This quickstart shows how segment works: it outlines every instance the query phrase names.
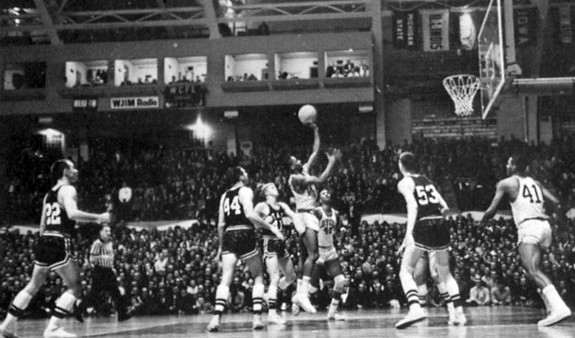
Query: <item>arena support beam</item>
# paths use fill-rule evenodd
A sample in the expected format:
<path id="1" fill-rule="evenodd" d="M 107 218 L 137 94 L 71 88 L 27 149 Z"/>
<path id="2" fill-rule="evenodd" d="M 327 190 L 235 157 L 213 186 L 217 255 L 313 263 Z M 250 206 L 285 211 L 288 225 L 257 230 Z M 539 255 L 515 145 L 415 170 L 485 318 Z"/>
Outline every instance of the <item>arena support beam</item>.
<path id="1" fill-rule="evenodd" d="M 40 14 L 41 19 L 46 32 L 50 39 L 51 45 L 62 45 L 62 42 L 55 27 L 54 22 L 43 0 L 34 0 L 34 3 Z"/>

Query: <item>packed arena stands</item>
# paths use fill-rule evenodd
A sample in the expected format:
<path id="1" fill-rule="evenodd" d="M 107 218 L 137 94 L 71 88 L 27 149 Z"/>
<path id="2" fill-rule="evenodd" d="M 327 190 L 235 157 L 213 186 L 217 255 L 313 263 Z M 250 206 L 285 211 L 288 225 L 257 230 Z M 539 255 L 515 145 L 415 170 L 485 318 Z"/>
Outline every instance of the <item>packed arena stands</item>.
<path id="1" fill-rule="evenodd" d="M 89 161 L 79 161 L 81 207 L 97 211 L 112 201 L 118 218 L 114 227 L 117 275 L 121 286 L 130 299 L 131 312 L 142 315 L 210 313 L 218 280 L 218 265 L 214 260 L 218 246 L 215 221 L 219 196 L 226 188 L 225 173 L 230 166 L 241 163 L 247 168 L 252 182 L 275 182 L 285 200 L 289 200 L 287 157 L 290 152 L 305 159 L 307 148 L 261 148 L 249 157 L 236 157 L 218 153 L 198 144 L 183 150 L 145 144 L 119 149 L 103 142 L 93 149 Z M 397 168 L 398 151 L 409 149 L 421 155 L 422 169 L 441 186 L 448 203 L 462 210 L 484 210 L 489 203 L 496 181 L 505 176 L 506 159 L 511 153 L 528 151 L 532 158 L 531 173 L 564 200 L 563 210 L 572 205 L 574 194 L 572 182 L 575 178 L 572 154 L 575 149 L 575 140 L 567 138 L 548 145 L 531 146 L 516 140 L 502 140 L 496 143 L 482 139 L 433 141 L 423 140 L 408 144 L 390 146 L 381 151 L 370 141 L 344 146 L 344 159 L 329 183 L 336 196 L 336 208 L 342 212 L 344 225 L 337 237 L 341 262 L 348 281 L 343 303 L 346 308 L 379 308 L 406 304 L 398 277 L 400 259 L 397 253 L 405 228 L 403 224 L 361 221 L 365 214 L 404 212 L 404 204 L 396 189 L 400 174 Z M 463 297 L 470 306 L 479 304 L 469 294 L 473 286 L 482 284 L 491 290 L 489 301 L 480 304 L 510 304 L 540 307 L 540 300 L 521 266 L 516 249 L 516 231 L 512 220 L 496 219 L 483 226 L 464 214 L 447 220 L 452 230 L 452 270 L 461 287 Z M 0 312 L 6 311 L 12 298 L 29 281 L 33 244 L 37 235 L 30 232 L 22 235 L 10 229 L 9 225 L 34 222 L 44 193 L 51 183 L 48 173 L 50 160 L 30 153 L 17 158 L 10 173 L 8 220 L 0 238 L 0 274 L 4 277 L 0 289 Z M 554 246 L 542 259 L 544 269 L 556 283 L 559 292 L 566 301 L 575 299 L 575 222 L 559 215 L 554 223 Z M 30 316 L 47 316 L 63 286 L 56 274 L 52 273 L 49 280 L 28 310 Z M 237 272 L 233 282 L 230 311 L 249 311 L 253 280 L 248 272 Z M 90 273 L 87 257 L 90 244 L 96 233 L 88 224 L 78 228 L 78 258 L 84 267 L 83 290 L 89 289 Z M 137 230 L 126 226 L 126 222 L 195 219 L 200 222 L 188 229 L 177 227 L 162 232 L 155 229 Z M 287 248 L 296 260 L 299 251 L 294 229 L 289 228 Z M 329 301 L 327 281 L 324 288 L 314 298 L 319 307 Z M 105 316 L 114 310 L 109 301 L 90 312 Z M 436 291 L 429 294 L 429 306 L 441 306 L 442 302 Z M 119 193 L 125 187 L 130 187 L 131 194 Z M 287 296 L 282 302 L 291 302 Z"/>

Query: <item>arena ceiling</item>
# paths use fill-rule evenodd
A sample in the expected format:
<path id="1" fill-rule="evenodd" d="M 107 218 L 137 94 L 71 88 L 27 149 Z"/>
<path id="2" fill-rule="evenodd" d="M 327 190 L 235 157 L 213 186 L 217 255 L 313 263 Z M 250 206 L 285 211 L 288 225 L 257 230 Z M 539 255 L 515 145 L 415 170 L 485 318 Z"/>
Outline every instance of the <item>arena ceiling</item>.
<path id="1" fill-rule="evenodd" d="M 193 38 L 220 38 L 221 34 L 218 25 L 224 24 L 249 30 L 264 22 L 270 25 L 274 25 L 273 33 L 292 32 L 305 32 L 306 28 L 317 32 L 317 25 L 301 25 L 302 21 L 315 21 L 324 26 L 325 30 L 344 30 L 369 29 L 374 15 L 372 9 L 375 1 L 381 1 L 382 15 L 388 15 L 394 10 L 410 10 L 426 8 L 486 7 L 490 0 L 339 0 L 317 1 L 292 0 L 77 0 L 2 0 L 0 4 L 0 38 L 7 38 L 15 44 L 49 44 L 56 45 L 78 43 Z M 513 0 L 516 6 L 533 6 L 535 2 L 548 0 Z M 569 3 L 573 0 L 549 0 L 553 3 Z"/>

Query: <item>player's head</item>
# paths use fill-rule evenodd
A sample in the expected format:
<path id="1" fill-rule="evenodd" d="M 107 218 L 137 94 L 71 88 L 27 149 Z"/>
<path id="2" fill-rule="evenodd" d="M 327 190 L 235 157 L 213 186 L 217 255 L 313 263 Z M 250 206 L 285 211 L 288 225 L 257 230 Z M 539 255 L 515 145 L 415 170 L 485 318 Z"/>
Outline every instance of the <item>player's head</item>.
<path id="1" fill-rule="evenodd" d="M 52 175 L 55 180 L 59 180 L 65 178 L 71 183 L 75 183 L 78 179 L 78 171 L 75 167 L 73 162 L 67 159 L 60 159 L 53 163 L 51 170 Z"/>
<path id="2" fill-rule="evenodd" d="M 105 224 L 102 224 L 100 228 L 99 235 L 100 239 L 105 242 L 109 241 L 111 238 L 111 229 L 109 225 Z"/>
<path id="3" fill-rule="evenodd" d="M 321 204 L 329 204 L 331 201 L 331 193 L 329 189 L 325 188 L 321 190 L 319 196 L 319 200 Z"/>
<path id="4" fill-rule="evenodd" d="M 232 175 L 235 183 L 236 182 L 241 182 L 245 184 L 249 183 L 249 179 L 247 171 L 242 167 L 241 166 L 237 166 L 232 169 Z"/>
<path id="5" fill-rule="evenodd" d="M 507 162 L 506 168 L 508 175 L 512 175 L 517 173 L 522 174 L 526 173 L 528 167 L 530 163 L 529 162 L 526 156 L 518 154 L 513 154 L 515 155 L 510 156 Z"/>
<path id="6" fill-rule="evenodd" d="M 409 152 L 404 152 L 400 155 L 399 160 L 399 166 L 400 170 L 403 174 L 410 173 L 417 173 L 419 170 L 419 164 L 418 159 L 413 153 Z"/>
<path id="7" fill-rule="evenodd" d="M 270 182 L 269 183 L 265 183 L 262 187 L 261 190 L 263 197 L 267 198 L 268 196 L 271 197 L 277 198 L 279 196 L 279 192 L 277 188 L 274 183 Z"/>
<path id="8" fill-rule="evenodd" d="M 290 168 L 290 170 L 298 172 L 300 172 L 303 170 L 303 166 L 301 160 L 298 159 L 294 156 L 290 156 L 288 161 Z"/>

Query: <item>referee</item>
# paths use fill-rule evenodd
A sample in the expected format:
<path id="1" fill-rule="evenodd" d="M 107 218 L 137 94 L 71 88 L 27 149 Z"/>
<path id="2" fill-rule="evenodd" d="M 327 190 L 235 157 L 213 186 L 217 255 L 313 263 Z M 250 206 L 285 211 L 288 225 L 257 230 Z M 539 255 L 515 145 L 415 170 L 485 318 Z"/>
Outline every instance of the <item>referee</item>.
<path id="1" fill-rule="evenodd" d="M 120 292 L 115 273 L 113 269 L 114 259 L 114 255 L 113 246 L 111 240 L 111 230 L 109 225 L 105 224 L 101 227 L 99 234 L 99 238 L 95 240 L 91 247 L 90 252 L 89 260 L 92 266 L 92 283 L 91 288 L 84 300 L 77 308 L 75 312 L 76 320 L 83 322 L 82 315 L 88 307 L 93 305 L 102 292 L 106 291 L 111 295 L 115 303 L 118 316 L 118 321 L 125 321 L 131 317 L 127 312 L 127 308 L 126 301 Z"/>

